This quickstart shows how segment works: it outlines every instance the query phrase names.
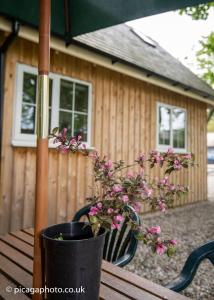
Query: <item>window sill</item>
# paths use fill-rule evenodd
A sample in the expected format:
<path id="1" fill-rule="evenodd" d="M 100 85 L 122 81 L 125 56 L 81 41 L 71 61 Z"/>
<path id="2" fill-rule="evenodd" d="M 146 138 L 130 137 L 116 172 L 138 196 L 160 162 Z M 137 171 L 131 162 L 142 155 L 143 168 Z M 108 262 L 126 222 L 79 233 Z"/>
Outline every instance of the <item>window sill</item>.
<path id="1" fill-rule="evenodd" d="M 29 141 L 17 140 L 12 140 L 11 144 L 13 148 L 14 147 L 30 148 L 34 148 L 38 147 L 36 145 L 36 141 L 31 141 L 27 140 Z M 57 145 L 52 143 L 53 142 L 49 141 L 49 145 L 48 148 L 51 149 L 56 149 Z M 95 147 L 90 146 L 86 144 L 86 150 L 92 151 L 95 150 Z"/>
<path id="2" fill-rule="evenodd" d="M 174 153 L 183 154 L 189 153 L 191 152 L 186 150 L 188 149 L 177 149 L 179 148 L 175 149 L 177 148 L 172 148 L 174 152 Z M 157 148 L 156 150 L 160 152 L 165 153 L 167 152 L 170 147 L 171 149 L 170 145 L 169 147 L 157 147 Z"/>

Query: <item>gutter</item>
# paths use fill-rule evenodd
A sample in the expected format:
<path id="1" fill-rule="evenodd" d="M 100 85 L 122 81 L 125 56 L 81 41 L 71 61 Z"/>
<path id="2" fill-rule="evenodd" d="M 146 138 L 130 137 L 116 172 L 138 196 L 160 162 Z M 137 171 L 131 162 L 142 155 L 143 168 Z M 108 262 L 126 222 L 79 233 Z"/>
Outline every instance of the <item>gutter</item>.
<path id="1" fill-rule="evenodd" d="M 17 21 L 13 21 L 12 24 L 11 28 L 11 32 L 6 38 L 0 47 L 0 156 L 1 158 L 2 150 L 2 145 L 3 125 L 3 120 L 4 102 L 4 89 L 5 69 L 5 57 L 8 49 L 13 42 L 17 36 L 19 31 L 19 24 Z"/>

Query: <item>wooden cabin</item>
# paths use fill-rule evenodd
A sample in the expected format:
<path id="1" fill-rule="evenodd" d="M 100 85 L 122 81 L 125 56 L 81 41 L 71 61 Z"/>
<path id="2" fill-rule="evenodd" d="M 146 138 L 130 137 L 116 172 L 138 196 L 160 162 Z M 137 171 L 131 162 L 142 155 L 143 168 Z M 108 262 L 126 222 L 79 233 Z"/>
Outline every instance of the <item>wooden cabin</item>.
<path id="1" fill-rule="evenodd" d="M 207 200 L 206 141 L 206 108 L 214 103 L 214 91 L 162 48 L 154 41 L 139 34 L 126 25 L 120 25 L 75 38 L 72 44 L 66 47 L 62 41 L 54 36 L 51 40 L 50 109 L 50 128 L 67 126 L 72 134 L 81 133 L 89 149 L 95 148 L 112 159 L 123 159 L 130 162 L 140 153 L 156 149 L 163 151 L 172 146 L 177 152 L 195 152 L 198 167 L 174 176 L 179 182 L 190 186 L 191 190 L 187 198 L 177 199 L 175 206 Z M 36 147 L 35 125 L 38 42 L 38 31 L 21 25 L 18 35 L 5 52 L 4 69 L 1 75 L 1 81 L 5 80 L 2 94 L 1 147 L 0 233 L 33 226 L 34 214 Z M 90 161 L 79 153 L 74 155 L 58 153 L 50 143 L 49 158 L 49 224 L 70 220 L 77 209 L 84 205 L 86 196 L 90 196 L 91 176 Z M 11 23 L 1 16 L 0 21 L 0 44 L 1 46 L 11 33 Z M 144 211 L 148 211 L 150 207 L 144 206 Z M 160 174 L 156 170 L 154 174 Z"/>

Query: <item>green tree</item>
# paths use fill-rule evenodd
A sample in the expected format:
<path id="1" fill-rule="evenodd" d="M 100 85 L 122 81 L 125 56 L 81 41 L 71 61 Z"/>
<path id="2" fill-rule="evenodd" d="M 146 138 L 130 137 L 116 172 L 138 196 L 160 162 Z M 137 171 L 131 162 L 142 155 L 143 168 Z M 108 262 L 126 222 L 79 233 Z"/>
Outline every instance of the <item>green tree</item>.
<path id="1" fill-rule="evenodd" d="M 201 48 L 197 53 L 197 60 L 199 64 L 199 66 L 202 72 L 202 78 L 209 84 L 213 87 L 214 87 L 214 31 L 200 41 Z M 183 9 L 179 11 L 181 15 L 185 14 L 189 16 L 194 20 L 206 20 L 208 17 L 211 10 L 214 10 L 214 2 L 209 2 L 211 3 L 201 4 L 199 5 L 194 7 L 190 7 Z M 212 120 L 214 123 L 214 109 L 209 109 L 208 112 L 208 122 Z"/>

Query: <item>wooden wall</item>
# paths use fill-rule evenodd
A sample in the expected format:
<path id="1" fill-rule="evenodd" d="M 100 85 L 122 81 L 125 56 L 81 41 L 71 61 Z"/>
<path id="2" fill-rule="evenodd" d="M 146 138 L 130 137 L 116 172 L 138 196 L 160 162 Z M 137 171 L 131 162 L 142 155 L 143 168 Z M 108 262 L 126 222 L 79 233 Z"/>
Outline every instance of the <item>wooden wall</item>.
<path id="1" fill-rule="evenodd" d="M 55 51 L 51 51 L 51 71 L 91 82 L 93 87 L 92 146 L 96 147 L 101 153 L 109 155 L 111 159 L 123 159 L 130 162 L 141 152 L 147 152 L 155 147 L 156 125 L 156 101 L 180 106 L 186 108 L 188 113 L 188 150 L 194 151 L 199 166 L 189 172 L 184 172 L 180 175 L 174 175 L 180 182 L 191 186 L 191 191 L 188 198 L 176 201 L 176 205 L 181 205 L 207 199 L 206 150 L 206 105 L 200 102 L 132 78 Z M 1 161 L 2 171 L 1 176 L 0 231 L 4 232 L 33 226 L 35 185 L 35 172 L 36 150 L 32 148 L 11 147 L 12 126 L 13 122 L 14 84 L 16 75 L 15 68 L 17 62 L 37 66 L 37 45 L 19 38 L 8 51 L 6 62 L 5 97 L 3 135 L 3 145 Z M 64 155 L 57 153 L 55 149 L 49 149 L 49 224 L 70 220 L 77 209 L 84 205 L 86 195 L 90 195 L 91 176 L 90 163 L 86 158 L 79 154 L 71 155 Z M 145 206 L 143 211 L 148 211 L 149 207 Z"/>

